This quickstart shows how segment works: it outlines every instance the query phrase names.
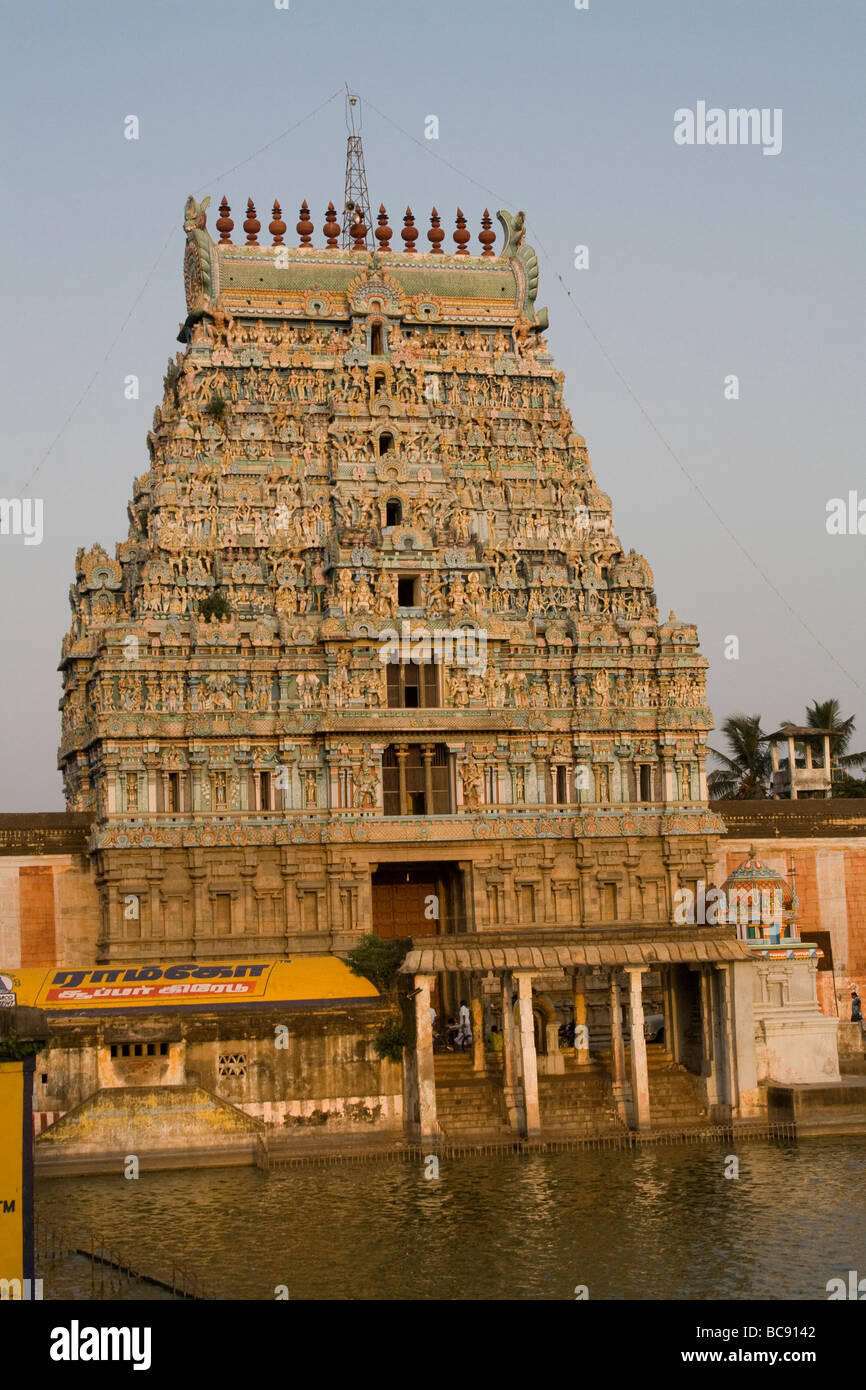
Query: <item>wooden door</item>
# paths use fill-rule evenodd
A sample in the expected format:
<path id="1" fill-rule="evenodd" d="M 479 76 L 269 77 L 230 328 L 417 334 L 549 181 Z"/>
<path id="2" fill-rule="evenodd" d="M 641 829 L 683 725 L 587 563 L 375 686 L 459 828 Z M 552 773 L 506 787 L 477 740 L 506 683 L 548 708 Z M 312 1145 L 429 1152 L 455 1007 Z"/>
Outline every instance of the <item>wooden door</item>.
<path id="1" fill-rule="evenodd" d="M 436 893 L 436 883 L 415 881 L 407 883 L 373 883 L 373 929 L 376 934 L 385 939 L 404 938 L 436 933 L 436 918 L 424 916 L 428 898 Z"/>

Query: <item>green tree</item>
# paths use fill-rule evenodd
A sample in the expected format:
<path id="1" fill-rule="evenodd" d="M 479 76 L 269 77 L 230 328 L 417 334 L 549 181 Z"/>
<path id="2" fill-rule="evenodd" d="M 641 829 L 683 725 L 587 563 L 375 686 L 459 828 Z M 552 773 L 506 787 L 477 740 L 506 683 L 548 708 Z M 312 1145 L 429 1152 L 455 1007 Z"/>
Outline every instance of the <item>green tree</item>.
<path id="1" fill-rule="evenodd" d="M 228 410 L 228 402 L 217 393 L 213 392 L 203 410 L 203 414 L 211 419 L 218 428 L 224 429 Z"/>
<path id="2" fill-rule="evenodd" d="M 809 727 L 833 730 L 830 740 L 831 762 L 838 769 L 863 768 L 866 764 L 866 752 L 852 753 L 848 751 L 855 731 L 855 720 L 853 716 L 842 718 L 840 702 L 834 698 L 823 701 L 814 701 L 806 709 L 806 722 Z"/>
<path id="3" fill-rule="evenodd" d="M 346 958 L 352 972 L 369 980 L 391 1001 L 391 1011 L 378 1030 L 374 1043 L 378 1057 L 399 1061 L 407 1042 L 407 1031 L 404 1017 L 405 1001 L 398 998 L 398 970 L 412 942 L 408 939 L 385 940 L 374 934 L 366 934 Z"/>
<path id="4" fill-rule="evenodd" d="M 765 799 L 772 768 L 769 749 L 762 729 L 760 715 L 737 714 L 727 718 L 720 727 L 730 750 L 728 755 L 711 748 L 710 751 L 722 766 L 708 776 L 708 788 L 711 799 Z"/>
<path id="5" fill-rule="evenodd" d="M 181 371 L 176 362 L 171 357 L 168 361 L 166 373 L 163 378 L 164 391 L 171 394 L 173 404 L 177 407 L 179 403 L 178 386 L 181 376 Z"/>
<path id="6" fill-rule="evenodd" d="M 353 973 L 368 979 L 383 993 L 392 993 L 396 987 L 397 973 L 411 943 L 407 940 L 385 940 L 374 934 L 366 934 L 361 939 L 357 946 L 348 953 L 346 959 Z"/>
<path id="7" fill-rule="evenodd" d="M 214 618 L 220 619 L 229 614 L 230 610 L 228 600 L 220 590 L 216 589 L 199 602 L 199 614 L 208 621 Z"/>
<path id="8" fill-rule="evenodd" d="M 833 782 L 833 796 L 841 798 L 866 798 L 866 778 L 858 779 L 843 771 Z"/>

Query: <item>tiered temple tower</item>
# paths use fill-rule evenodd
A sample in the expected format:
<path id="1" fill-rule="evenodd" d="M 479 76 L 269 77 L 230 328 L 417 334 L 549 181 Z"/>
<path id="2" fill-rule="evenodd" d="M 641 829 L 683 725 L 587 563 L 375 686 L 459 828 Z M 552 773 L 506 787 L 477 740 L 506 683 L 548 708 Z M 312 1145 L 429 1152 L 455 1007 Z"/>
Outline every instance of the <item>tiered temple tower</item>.
<path id="1" fill-rule="evenodd" d="M 694 625 L 658 617 L 650 565 L 616 539 L 608 496 L 596 486 L 584 441 L 574 430 L 546 341 L 547 311 L 537 309 L 538 259 L 524 240 L 524 215 L 499 212 L 501 246 L 485 210 L 475 255 L 459 209 L 451 249 L 435 208 L 424 244 L 409 208 L 397 238 L 380 208 L 375 250 L 339 247 L 341 227 L 329 205 L 320 246 L 305 202 L 292 248 L 276 203 L 266 245 L 251 201 L 238 245 L 225 199 L 212 240 L 203 204 L 189 198 L 185 209 L 187 315 L 147 440 L 150 466 L 134 483 L 128 536 L 112 558 L 98 545 L 77 554 L 71 630 L 64 641 L 61 764 L 69 809 L 95 811 L 92 845 L 101 903 L 99 959 L 113 961 L 344 950 L 371 928 L 385 935 L 460 937 L 517 933 L 528 943 L 582 931 L 612 943 L 669 937 L 676 889 L 710 879 L 721 824 L 706 806 L 704 669 Z"/>

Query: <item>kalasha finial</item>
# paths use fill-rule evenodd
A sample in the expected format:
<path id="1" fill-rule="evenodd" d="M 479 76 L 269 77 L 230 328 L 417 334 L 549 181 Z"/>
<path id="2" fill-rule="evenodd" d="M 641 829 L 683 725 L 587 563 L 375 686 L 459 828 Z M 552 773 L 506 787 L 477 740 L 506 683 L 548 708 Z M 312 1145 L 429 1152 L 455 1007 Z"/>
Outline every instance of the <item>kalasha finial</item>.
<path id="1" fill-rule="evenodd" d="M 273 238 L 273 245 L 278 245 L 280 246 L 284 244 L 283 238 L 287 228 L 286 223 L 282 220 L 281 213 L 281 207 L 279 201 L 275 200 L 272 208 L 273 218 L 268 229 Z"/>
<path id="2" fill-rule="evenodd" d="M 457 245 L 457 249 L 456 254 L 465 256 L 469 255 L 466 244 L 470 240 L 471 235 L 466 226 L 466 218 L 459 207 L 456 216 L 456 229 L 453 235 L 453 239 Z"/>
<path id="3" fill-rule="evenodd" d="M 492 246 L 496 238 L 496 234 L 492 227 L 492 221 L 488 209 L 485 208 L 482 218 L 482 229 L 479 234 L 478 239 L 483 248 L 482 253 L 482 257 L 492 257 L 495 255 Z"/>
<path id="4" fill-rule="evenodd" d="M 368 229 L 359 210 L 355 211 L 355 219 L 352 223 L 350 229 L 353 240 L 352 251 L 367 251 L 366 241 Z"/>
<path id="5" fill-rule="evenodd" d="M 247 206 L 247 216 L 243 224 L 243 229 L 246 233 L 246 245 L 258 245 L 257 236 L 262 224 L 257 220 L 255 207 L 251 199 L 248 199 Z"/>
<path id="6" fill-rule="evenodd" d="M 427 237 L 431 244 L 431 254 L 443 254 L 441 244 L 445 237 L 445 233 L 440 224 L 440 217 L 434 205 L 431 215 L 431 226 L 427 233 Z"/>
<path id="7" fill-rule="evenodd" d="M 406 213 L 403 220 L 404 225 L 400 235 L 406 244 L 404 249 L 408 253 L 416 253 L 416 248 L 414 243 L 420 233 L 415 226 L 415 221 L 410 207 L 407 206 Z"/>
<path id="8" fill-rule="evenodd" d="M 299 212 L 299 220 L 296 226 L 296 230 L 300 238 L 300 247 L 312 246 L 312 234 L 314 230 L 314 226 L 310 218 L 308 205 L 305 199 Z"/>
<path id="9" fill-rule="evenodd" d="M 388 251 L 388 244 L 392 236 L 392 230 L 388 224 L 388 218 L 384 205 L 380 204 L 379 214 L 377 220 L 378 224 L 374 234 L 380 245 L 380 249 L 383 251 Z"/>
<path id="10" fill-rule="evenodd" d="M 219 244 L 231 244 L 231 233 L 234 227 L 234 223 L 230 216 L 231 209 L 224 195 L 221 201 L 219 208 L 220 215 L 216 222 L 216 227 L 220 234 L 219 239 Z"/>
<path id="11" fill-rule="evenodd" d="M 323 229 L 325 235 L 327 239 L 326 244 L 326 249 L 337 249 L 340 232 L 340 225 L 337 219 L 333 202 L 329 202 L 328 208 L 325 215 L 325 221 Z"/>

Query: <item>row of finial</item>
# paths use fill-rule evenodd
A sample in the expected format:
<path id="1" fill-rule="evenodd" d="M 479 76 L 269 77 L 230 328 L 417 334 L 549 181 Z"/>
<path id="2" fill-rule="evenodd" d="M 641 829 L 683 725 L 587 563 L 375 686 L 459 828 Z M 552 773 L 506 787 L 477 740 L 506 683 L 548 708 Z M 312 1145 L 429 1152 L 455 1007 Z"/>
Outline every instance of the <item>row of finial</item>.
<path id="1" fill-rule="evenodd" d="M 341 230 L 333 202 L 329 202 L 323 229 L 326 239 L 326 249 L 337 249 Z M 227 200 L 223 197 L 219 209 L 220 215 L 216 222 L 220 245 L 231 245 L 231 235 L 234 225 Z M 308 204 L 303 201 L 296 226 L 301 248 L 312 246 L 313 225 Z M 407 207 L 400 233 L 406 253 L 417 253 L 415 242 L 419 235 L 411 209 Z M 247 246 L 257 246 L 261 228 L 252 199 L 247 200 L 247 216 L 243 223 Z M 467 245 L 471 238 L 463 212 L 458 207 L 453 239 L 457 246 L 456 255 L 469 256 Z M 492 246 L 496 238 L 489 212 L 486 208 L 482 217 L 482 229 L 478 235 L 483 257 L 495 256 Z M 393 234 L 384 205 L 380 206 L 374 234 L 382 250 L 387 251 Z M 440 224 L 439 214 L 434 206 L 426 239 L 432 244 L 430 254 L 443 254 L 441 243 L 446 235 Z M 276 246 L 283 246 L 286 228 L 279 202 L 275 200 L 268 229 Z M 368 229 L 361 218 L 349 228 L 353 241 L 352 250 L 365 250 Z"/>

